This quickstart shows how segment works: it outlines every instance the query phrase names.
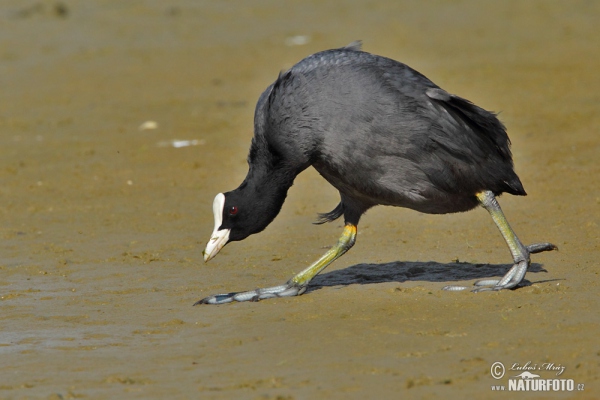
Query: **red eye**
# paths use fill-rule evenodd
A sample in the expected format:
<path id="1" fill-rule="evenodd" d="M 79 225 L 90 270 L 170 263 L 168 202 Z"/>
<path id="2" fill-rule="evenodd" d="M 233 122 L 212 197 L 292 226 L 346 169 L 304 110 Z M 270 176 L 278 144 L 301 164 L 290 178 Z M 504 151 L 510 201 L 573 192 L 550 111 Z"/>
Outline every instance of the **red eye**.
<path id="1" fill-rule="evenodd" d="M 229 209 L 229 215 L 233 216 L 237 214 L 238 212 L 238 208 L 235 206 L 231 206 Z"/>

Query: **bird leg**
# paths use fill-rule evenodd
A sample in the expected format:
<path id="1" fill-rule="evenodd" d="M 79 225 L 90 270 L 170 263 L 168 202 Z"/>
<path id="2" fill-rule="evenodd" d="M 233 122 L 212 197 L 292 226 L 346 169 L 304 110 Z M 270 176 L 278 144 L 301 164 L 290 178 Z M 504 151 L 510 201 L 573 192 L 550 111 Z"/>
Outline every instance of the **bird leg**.
<path id="1" fill-rule="evenodd" d="M 473 284 L 479 288 L 474 289 L 473 292 L 488 291 L 494 291 L 513 288 L 520 284 L 526 273 L 530 263 L 530 254 L 553 250 L 557 250 L 556 246 L 550 243 L 539 243 L 527 246 L 524 246 L 513 231 L 503 213 L 499 204 L 491 191 L 483 191 L 476 195 L 482 207 L 486 209 L 490 214 L 505 240 L 510 250 L 515 264 L 500 280 L 494 279 L 479 280 Z M 443 290 L 456 291 L 467 289 L 467 287 L 450 285 L 443 288 Z"/>
<path id="2" fill-rule="evenodd" d="M 355 243 L 357 231 L 357 226 L 353 224 L 347 223 L 342 234 L 337 243 L 320 258 L 310 266 L 293 277 L 283 285 L 259 289 L 243 292 L 235 292 L 224 294 L 219 294 L 207 297 L 198 301 L 193 305 L 204 304 L 219 304 L 228 303 L 234 301 L 256 301 L 276 297 L 286 297 L 300 295 L 306 291 L 308 283 L 319 273 L 335 260 L 347 252 Z"/>

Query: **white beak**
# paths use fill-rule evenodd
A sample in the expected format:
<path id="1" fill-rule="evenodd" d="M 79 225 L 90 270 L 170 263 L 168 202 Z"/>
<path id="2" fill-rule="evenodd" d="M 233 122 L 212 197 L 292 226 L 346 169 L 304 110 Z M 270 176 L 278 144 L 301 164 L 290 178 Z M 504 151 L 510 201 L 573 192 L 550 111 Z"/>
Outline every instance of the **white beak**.
<path id="1" fill-rule="evenodd" d="M 204 251 L 204 260 L 206 262 L 215 257 L 225 244 L 229 241 L 230 229 L 218 229 L 221 225 L 224 205 L 225 201 L 225 196 L 220 192 L 215 198 L 213 204 L 213 210 L 215 222 L 214 230 L 208 243 Z"/>
<path id="2" fill-rule="evenodd" d="M 229 237 L 230 229 L 224 229 L 222 230 L 218 230 L 213 232 L 209 241 L 204 251 L 204 261 L 207 262 L 211 259 L 215 257 L 217 254 L 228 241 Z"/>

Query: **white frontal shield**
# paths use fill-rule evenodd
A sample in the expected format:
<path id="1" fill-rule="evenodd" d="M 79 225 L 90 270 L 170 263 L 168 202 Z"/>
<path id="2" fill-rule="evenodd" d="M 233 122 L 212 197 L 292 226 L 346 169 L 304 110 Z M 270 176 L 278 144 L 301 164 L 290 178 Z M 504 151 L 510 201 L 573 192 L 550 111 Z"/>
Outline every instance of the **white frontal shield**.
<path id="1" fill-rule="evenodd" d="M 225 201 L 225 197 L 222 193 L 216 194 L 213 204 L 213 209 L 215 224 L 213 232 L 209 241 L 204 251 L 204 259 L 206 263 L 216 255 L 228 241 L 230 232 L 229 228 L 218 230 L 222 223 L 222 218 Z"/>

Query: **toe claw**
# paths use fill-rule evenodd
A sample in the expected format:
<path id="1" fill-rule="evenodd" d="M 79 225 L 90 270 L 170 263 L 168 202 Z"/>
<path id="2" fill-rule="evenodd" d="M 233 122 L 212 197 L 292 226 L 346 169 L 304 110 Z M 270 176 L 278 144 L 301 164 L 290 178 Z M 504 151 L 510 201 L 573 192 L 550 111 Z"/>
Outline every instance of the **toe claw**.
<path id="1" fill-rule="evenodd" d="M 527 246 L 527 249 L 530 254 L 541 253 L 539 252 L 558 250 L 557 246 L 551 243 L 538 243 Z"/>
<path id="2" fill-rule="evenodd" d="M 465 286 L 455 285 L 447 285 L 442 288 L 442 290 L 449 291 L 462 291 L 467 289 L 469 288 Z"/>
<path id="3" fill-rule="evenodd" d="M 219 294 L 206 297 L 194 303 L 193 306 L 195 306 L 201 304 L 223 304 L 228 303 L 233 301 L 234 297 L 237 293 L 233 292 L 231 293 L 223 294 Z"/>

